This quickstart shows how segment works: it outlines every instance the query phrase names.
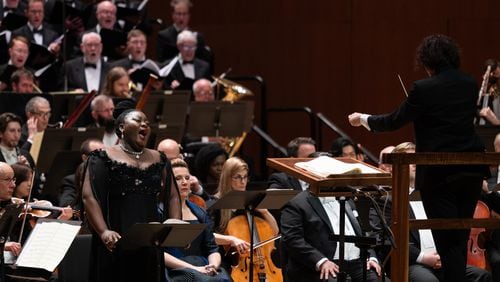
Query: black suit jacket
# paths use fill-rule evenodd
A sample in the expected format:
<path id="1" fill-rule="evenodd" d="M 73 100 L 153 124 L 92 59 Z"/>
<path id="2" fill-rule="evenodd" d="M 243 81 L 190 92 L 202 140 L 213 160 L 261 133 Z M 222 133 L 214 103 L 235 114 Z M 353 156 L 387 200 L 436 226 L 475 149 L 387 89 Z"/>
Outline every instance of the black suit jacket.
<path id="1" fill-rule="evenodd" d="M 270 176 L 268 181 L 269 185 L 269 188 L 283 188 L 290 189 L 290 188 L 295 190 L 302 191 L 302 188 L 298 179 L 287 174 L 283 172 L 277 172 L 279 173 L 274 173 Z"/>
<path id="2" fill-rule="evenodd" d="M 475 79 L 455 69 L 445 69 L 429 78 L 421 80 L 415 82 L 406 100 L 394 112 L 383 115 L 374 115 L 367 118 L 371 130 L 375 132 L 395 130 L 408 123 L 413 122 L 417 152 L 484 152 L 484 146 L 475 131 L 473 122 L 476 115 L 476 104 L 478 89 Z M 487 174 L 485 166 L 460 166 L 440 168 L 431 168 L 418 165 L 416 175 L 416 185 L 417 189 L 428 186 L 427 183 L 434 183 L 436 178 L 460 172 L 481 172 Z"/>
<path id="3" fill-rule="evenodd" d="M 66 62 L 65 69 L 65 73 L 67 77 L 68 85 L 68 89 L 71 90 L 80 88 L 86 91 L 90 91 L 87 88 L 87 81 L 85 75 L 85 68 L 84 64 L 83 57 L 79 57 L 77 58 Z M 109 64 L 105 62 L 102 58 L 101 61 L 100 86 L 98 90 L 99 93 L 104 84 L 107 72 L 109 71 Z M 64 81 L 64 73 L 60 77 L 61 83 Z"/>
<path id="4" fill-rule="evenodd" d="M 172 69 L 169 75 L 165 78 L 164 82 L 164 86 L 166 89 L 170 89 L 171 82 L 176 80 L 182 85 L 177 90 L 192 90 L 192 83 L 185 83 L 186 78 L 182 69 L 180 62 L 177 62 Z M 209 64 L 202 60 L 196 58 L 193 60 L 194 68 L 194 74 L 195 76 L 194 81 L 203 78 L 211 80 L 211 76 Z M 169 64 L 167 62 L 165 65 Z"/>
<path id="5" fill-rule="evenodd" d="M 324 257 L 332 259 L 336 250 L 336 243 L 329 240 L 329 236 L 334 232 L 327 214 L 318 198 L 308 191 L 303 191 L 287 203 L 282 210 L 281 222 L 282 240 L 282 245 L 287 256 L 286 265 L 287 281 L 320 281 L 319 277 L 320 273 L 316 269 L 316 263 Z M 359 223 L 353 215 L 351 203 L 346 206 L 346 212 L 357 235 L 361 235 L 362 231 Z M 374 251 L 369 249 L 370 256 L 375 256 Z"/>
<path id="6" fill-rule="evenodd" d="M 44 24 L 42 32 L 43 40 L 43 46 L 47 47 L 58 38 L 58 34 L 54 31 L 49 28 L 45 25 Z M 35 43 L 34 35 L 33 33 L 27 25 L 25 25 L 17 29 L 12 32 L 12 38 L 19 35 L 26 37 L 29 41 Z"/>
<path id="7" fill-rule="evenodd" d="M 25 16 L 25 13 L 26 3 L 23 2 L 25 1 L 19 1 L 17 8 L 12 12 L 19 15 Z M 0 20 L 3 20 L 4 16 L 4 11 L 5 11 L 3 3 L 3 1 L 0 1 Z"/>

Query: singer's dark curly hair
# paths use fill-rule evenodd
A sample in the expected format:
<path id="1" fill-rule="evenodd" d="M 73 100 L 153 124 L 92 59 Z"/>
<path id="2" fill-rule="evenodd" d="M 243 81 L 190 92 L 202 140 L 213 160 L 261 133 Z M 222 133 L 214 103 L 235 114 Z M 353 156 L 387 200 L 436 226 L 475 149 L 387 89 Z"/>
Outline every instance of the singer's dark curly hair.
<path id="1" fill-rule="evenodd" d="M 23 123 L 20 117 L 14 114 L 9 112 L 6 112 L 0 115 L 0 132 L 3 133 L 4 133 L 7 128 L 8 124 L 11 122 L 18 122 L 21 127 Z"/>
<path id="2" fill-rule="evenodd" d="M 446 68 L 458 69 L 460 66 L 460 51 L 458 45 L 448 36 L 440 34 L 434 34 L 436 35 L 431 35 L 423 39 L 422 43 L 418 46 L 416 54 L 416 62 L 418 66 L 423 66 L 433 71 L 438 72 Z"/>

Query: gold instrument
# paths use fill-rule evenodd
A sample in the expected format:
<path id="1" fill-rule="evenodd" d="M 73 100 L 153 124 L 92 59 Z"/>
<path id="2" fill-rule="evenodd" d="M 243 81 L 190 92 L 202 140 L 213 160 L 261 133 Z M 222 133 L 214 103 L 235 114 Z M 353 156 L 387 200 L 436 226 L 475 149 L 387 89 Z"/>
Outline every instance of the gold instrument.
<path id="1" fill-rule="evenodd" d="M 221 100 L 231 103 L 233 103 L 247 96 L 253 96 L 253 93 L 247 88 L 237 83 L 227 79 L 221 77 L 213 77 L 217 85 L 221 85 L 224 89 L 226 93 L 225 97 Z M 237 153 L 244 141 L 247 135 L 247 132 L 243 132 L 241 136 L 237 137 L 223 138 L 222 146 L 226 151 L 230 157 L 232 157 Z"/>
<path id="2" fill-rule="evenodd" d="M 249 96 L 253 96 L 253 94 L 250 90 L 243 86 L 225 78 L 213 77 L 216 83 L 219 85 L 223 86 L 226 93 L 226 96 L 221 100 L 223 101 L 227 101 L 232 103 L 239 100 L 244 97 Z"/>

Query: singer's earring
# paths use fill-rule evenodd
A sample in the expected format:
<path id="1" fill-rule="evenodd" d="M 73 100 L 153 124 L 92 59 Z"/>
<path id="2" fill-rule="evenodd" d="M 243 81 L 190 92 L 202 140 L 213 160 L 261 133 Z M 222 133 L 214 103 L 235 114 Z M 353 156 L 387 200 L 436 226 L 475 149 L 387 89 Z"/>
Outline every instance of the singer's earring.
<path id="1" fill-rule="evenodd" d="M 120 130 L 120 139 L 123 139 L 123 130 Z"/>

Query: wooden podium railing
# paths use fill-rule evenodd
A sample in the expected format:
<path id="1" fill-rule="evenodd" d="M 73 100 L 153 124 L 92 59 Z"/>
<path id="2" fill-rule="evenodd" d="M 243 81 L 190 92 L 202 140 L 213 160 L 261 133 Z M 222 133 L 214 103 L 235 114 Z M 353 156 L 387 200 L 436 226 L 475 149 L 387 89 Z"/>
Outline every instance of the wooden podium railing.
<path id="1" fill-rule="evenodd" d="M 383 163 L 392 164 L 392 195 L 393 199 L 392 206 L 392 230 L 397 248 L 392 251 L 391 258 L 391 281 L 408 281 L 409 255 L 409 228 L 452 229 L 461 229 L 475 227 L 493 227 L 500 228 L 500 219 L 446 219 L 414 220 L 410 221 L 408 217 L 409 211 L 409 196 L 408 192 L 409 182 L 409 164 L 426 165 L 464 165 L 477 164 L 496 165 L 500 164 L 500 153 L 398 153 L 396 154 L 387 154 L 383 156 Z"/>

